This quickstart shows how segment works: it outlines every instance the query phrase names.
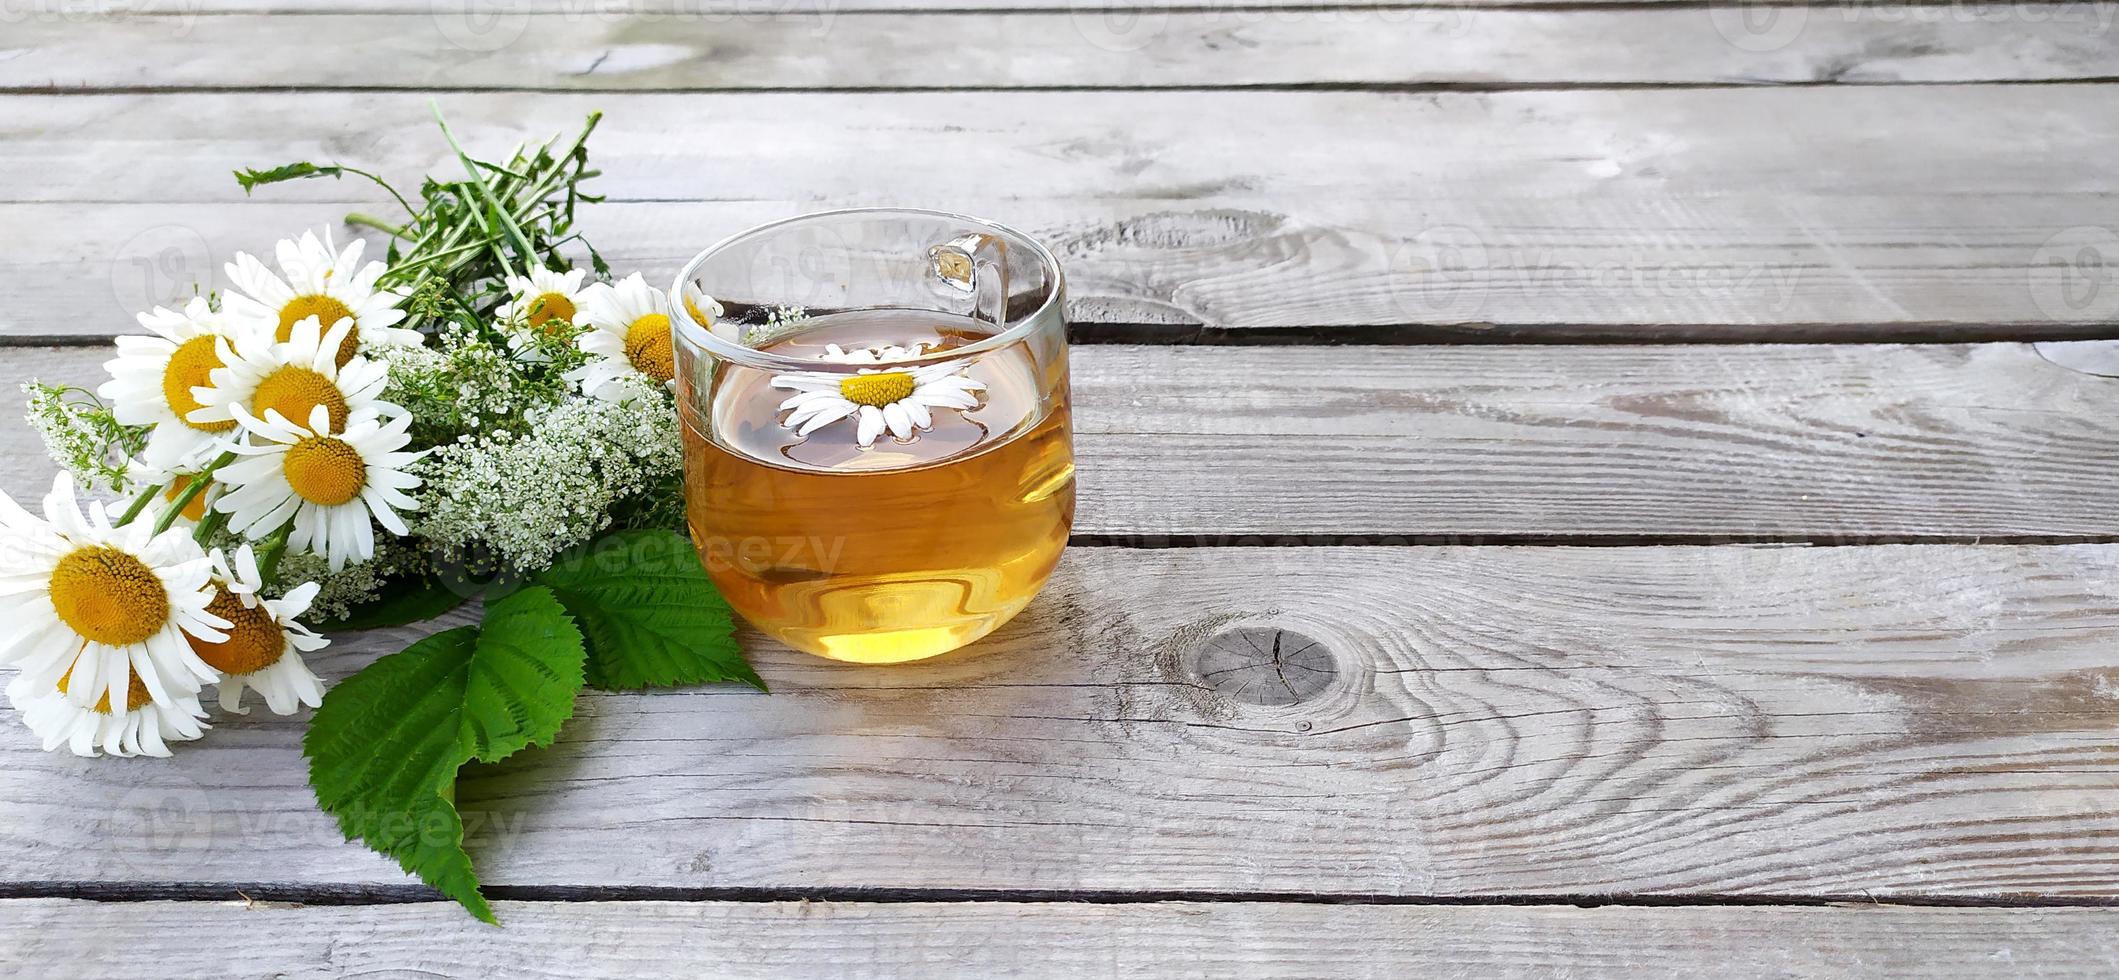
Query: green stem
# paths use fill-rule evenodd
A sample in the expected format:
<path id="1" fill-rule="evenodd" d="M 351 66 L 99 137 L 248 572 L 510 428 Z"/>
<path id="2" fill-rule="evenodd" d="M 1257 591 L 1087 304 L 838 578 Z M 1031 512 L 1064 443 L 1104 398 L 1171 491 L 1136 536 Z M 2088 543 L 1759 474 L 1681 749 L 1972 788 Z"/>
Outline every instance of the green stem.
<path id="1" fill-rule="evenodd" d="M 352 226 L 373 228 L 400 239 L 409 239 L 411 236 L 405 228 L 391 224 L 380 219 L 363 213 L 350 213 L 344 219 L 345 223 Z"/>
<path id="2" fill-rule="evenodd" d="M 464 165 L 471 184 L 485 201 L 490 219 L 498 222 L 520 254 L 524 263 L 536 263 L 535 251 L 519 226 L 515 224 L 485 179 L 478 165 L 459 144 L 435 101 L 430 103 L 434 116 L 446 140 Z M 511 273 L 517 272 L 503 260 L 503 266 Z"/>
<path id="3" fill-rule="evenodd" d="M 157 521 L 152 530 L 156 536 L 167 530 L 181 513 L 211 485 L 213 473 L 221 467 L 234 460 L 236 453 L 225 452 L 197 474 L 193 475 L 184 489 Z"/>
<path id="4" fill-rule="evenodd" d="M 407 214 L 413 214 L 417 213 L 400 193 L 388 182 L 376 174 L 367 171 L 335 164 L 333 168 L 346 173 L 351 173 L 365 178 L 381 187 L 392 196 Z"/>
<path id="5" fill-rule="evenodd" d="M 202 546 L 206 545 L 226 524 L 230 517 L 227 513 L 215 510 L 207 513 L 198 523 L 194 529 L 193 534 L 194 540 Z"/>
<path id="6" fill-rule="evenodd" d="M 126 509 L 114 523 L 115 527 L 122 527 L 128 525 L 142 513 L 155 496 L 164 489 L 165 484 L 158 484 L 148 488 L 132 500 Z"/>
<path id="7" fill-rule="evenodd" d="M 540 201 L 552 188 L 552 181 L 564 175 L 567 170 L 567 162 L 575 157 L 601 120 L 602 113 L 598 111 L 590 113 L 584 127 L 565 151 L 552 156 L 555 163 L 553 170 L 531 186 L 526 196 L 529 200 Z M 596 175 L 596 171 L 586 171 L 582 179 Z"/>
<path id="8" fill-rule="evenodd" d="M 266 538 L 258 557 L 258 566 L 262 583 L 269 586 L 275 583 L 278 565 L 285 552 L 294 521 L 290 520 Z"/>

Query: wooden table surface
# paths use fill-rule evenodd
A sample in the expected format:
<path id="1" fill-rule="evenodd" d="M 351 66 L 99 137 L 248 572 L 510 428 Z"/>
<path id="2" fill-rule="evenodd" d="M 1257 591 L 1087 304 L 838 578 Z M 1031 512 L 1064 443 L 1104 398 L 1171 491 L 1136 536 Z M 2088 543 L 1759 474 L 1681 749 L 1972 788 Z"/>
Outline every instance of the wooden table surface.
<path id="1" fill-rule="evenodd" d="M 12 722 L 0 730 L 0 973 L 43 976 L 1107 976 L 2114 976 L 2119 950 L 2119 353 L 2119 32 L 2112 3 L 1748 8 L 1698 2 L 1346 7 L 1333 0 L 1002 10 L 964 0 L 134 0 L 92 5 L 33 0 L 0 8 L 0 380 L 92 379 L 133 311 L 217 280 L 227 255 L 380 203 L 360 182 L 305 182 L 245 198 L 231 168 L 334 159 L 408 180 L 454 169 L 425 112 L 435 96 L 467 140 L 492 150 L 607 112 L 591 148 L 609 198 L 585 223 L 614 265 L 663 281 L 698 247 L 755 222 L 838 205 L 944 206 L 1015 224 L 1054 244 L 1071 278 L 1081 504 L 1074 545 L 1045 594 L 1013 624 L 965 654 L 893 669 L 838 667 L 745 635 L 772 696 L 722 688 L 586 697 L 555 747 L 467 773 L 457 801 L 505 929 L 484 927 L 332 828 L 306 787 L 299 718 L 230 717 L 168 762 L 47 756 Z M 36 495 L 52 471 L 23 423 L 0 422 L 0 490 Z M 338 679 L 416 633 L 345 636 L 314 664 Z"/>

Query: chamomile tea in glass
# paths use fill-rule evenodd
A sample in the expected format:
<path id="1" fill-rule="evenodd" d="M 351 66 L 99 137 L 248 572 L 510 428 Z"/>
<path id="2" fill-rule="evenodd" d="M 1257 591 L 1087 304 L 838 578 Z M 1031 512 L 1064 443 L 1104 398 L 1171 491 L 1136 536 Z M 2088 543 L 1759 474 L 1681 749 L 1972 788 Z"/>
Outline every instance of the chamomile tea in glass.
<path id="1" fill-rule="evenodd" d="M 1029 603 L 1052 573 L 1069 534 L 1075 503 L 1062 277 L 1050 251 L 1017 231 L 962 215 L 900 209 L 861 209 L 814 214 L 755 228 L 713 246 L 684 268 L 671 294 L 688 523 L 709 575 L 734 609 L 759 628 L 798 649 L 852 663 L 893 663 L 931 657 L 973 642 L 1006 622 Z"/>

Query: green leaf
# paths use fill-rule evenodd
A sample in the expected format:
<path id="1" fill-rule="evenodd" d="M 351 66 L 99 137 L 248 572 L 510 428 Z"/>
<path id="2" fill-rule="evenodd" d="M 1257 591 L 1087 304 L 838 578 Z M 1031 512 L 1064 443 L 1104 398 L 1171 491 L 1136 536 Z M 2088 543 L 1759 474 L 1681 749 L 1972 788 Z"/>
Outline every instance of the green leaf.
<path id="1" fill-rule="evenodd" d="M 296 162 L 265 170 L 249 169 L 235 171 L 234 175 L 247 194 L 264 185 L 314 177 L 340 177 L 342 169 L 334 166 L 321 167 L 307 162 Z"/>
<path id="2" fill-rule="evenodd" d="M 303 744 L 320 808 L 336 816 L 343 835 L 390 857 L 485 922 L 496 923 L 463 845 L 464 823 L 454 804 L 457 772 L 468 761 L 496 762 L 526 747 L 548 745 L 571 714 L 584 677 L 585 652 L 581 636 L 556 598 L 543 588 L 527 588 L 486 606 L 484 624 L 443 631 L 377 661 L 332 689 L 316 713 Z"/>
<path id="3" fill-rule="evenodd" d="M 733 637 L 734 619 L 729 608 L 710 583 L 688 538 L 666 530 L 632 530 L 608 534 L 532 577 L 534 584 L 550 589 L 574 616 L 589 644 L 588 685 L 614 691 L 738 680 L 764 691 L 766 685 L 745 660 Z"/>
<path id="4" fill-rule="evenodd" d="M 312 628 L 324 632 L 369 629 L 422 622 L 438 617 L 468 600 L 468 594 L 432 576 L 395 578 L 386 583 L 376 597 L 354 609 L 343 619 L 312 624 Z"/>

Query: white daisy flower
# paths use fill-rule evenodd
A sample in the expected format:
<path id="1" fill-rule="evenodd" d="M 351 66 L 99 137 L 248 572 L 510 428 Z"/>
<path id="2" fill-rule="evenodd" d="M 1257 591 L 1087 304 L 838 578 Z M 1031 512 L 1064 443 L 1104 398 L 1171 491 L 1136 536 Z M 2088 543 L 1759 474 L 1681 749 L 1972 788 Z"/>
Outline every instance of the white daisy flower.
<path id="1" fill-rule="evenodd" d="M 322 681 L 308 668 L 301 654 L 324 648 L 330 642 L 296 621 L 308 608 L 321 586 L 308 582 L 273 600 L 261 597 L 263 582 L 251 545 L 245 544 L 230 559 L 218 550 L 213 553 L 215 596 L 208 610 L 231 622 L 226 642 L 192 641 L 193 649 L 223 676 L 218 684 L 220 708 L 236 714 L 248 713 L 241 703 L 245 687 L 259 691 L 274 714 L 291 715 L 302 705 L 319 707 L 324 691 Z"/>
<path id="2" fill-rule="evenodd" d="M 862 369 L 855 375 L 809 372 L 775 376 L 770 385 L 796 392 L 778 407 L 791 412 L 782 424 L 803 438 L 820 428 L 850 416 L 858 416 L 856 444 L 870 447 L 886 428 L 898 440 L 910 439 L 916 430 L 932 429 L 931 408 L 974 409 L 983 384 L 963 376 L 969 363 L 951 362 L 901 370 Z"/>
<path id="3" fill-rule="evenodd" d="M 256 540 L 292 520 L 289 548 L 323 555 L 333 572 L 374 555 L 373 519 L 396 536 L 409 532 L 397 510 L 417 510 L 417 502 L 404 492 L 420 485 L 421 480 L 404 469 L 424 453 L 400 451 L 409 441 L 410 415 L 399 415 L 385 422 L 371 416 L 349 423 L 342 432 L 329 432 L 330 419 L 324 406 L 314 407 L 304 427 L 277 416 L 260 420 L 238 406 L 238 418 L 254 439 L 254 445 L 234 447 L 244 457 L 216 471 L 226 489 L 215 502 L 215 510 L 231 515 L 231 528 Z"/>
<path id="4" fill-rule="evenodd" d="M 583 282 L 586 271 L 574 268 L 562 273 L 538 266 L 527 277 L 509 276 L 505 281 L 512 300 L 497 309 L 496 317 L 511 346 L 519 351 L 532 346 L 537 336 L 567 338 L 573 335 L 575 322 L 586 297 Z"/>
<path id="5" fill-rule="evenodd" d="M 576 340 L 580 348 L 593 357 L 587 364 L 568 373 L 568 378 L 590 396 L 611 398 L 623 393 L 625 386 L 611 386 L 612 380 L 632 376 L 644 377 L 659 385 L 670 382 L 674 376 L 674 354 L 666 296 L 636 273 L 615 284 L 598 283 L 587 288 L 578 324 L 589 329 Z"/>
<path id="6" fill-rule="evenodd" d="M 275 274 L 255 257 L 243 252 L 224 268 L 236 290 L 226 295 L 224 305 L 232 321 L 282 341 L 290 339 L 297 324 L 315 316 L 327 330 L 343 320 L 353 323 L 336 352 L 337 363 L 343 365 L 352 359 L 360 343 L 421 345 L 424 339 L 416 330 L 394 327 L 407 315 L 397 307 L 406 297 L 402 291 L 376 288 L 378 279 L 387 270 L 383 262 L 359 263 L 366 243 L 357 239 L 339 251 L 328 229 L 323 239 L 308 231 L 297 241 L 281 240 L 275 250 L 281 274 Z"/>
<path id="7" fill-rule="evenodd" d="M 737 340 L 735 326 L 721 322 L 725 312 L 720 303 L 701 289 L 695 282 L 686 281 L 681 289 L 681 299 L 691 317 L 716 335 L 732 341 Z"/>
<path id="8" fill-rule="evenodd" d="M 849 351 L 836 344 L 827 344 L 824 353 L 817 356 L 819 360 L 837 363 L 879 364 L 913 359 L 927 354 L 934 345 L 929 342 L 921 341 L 909 348 L 895 345 L 888 345 L 880 347 L 860 347 Z"/>
<path id="9" fill-rule="evenodd" d="M 199 475 L 197 471 L 188 469 L 170 469 L 157 466 L 150 459 L 134 460 L 128 467 L 128 479 L 140 488 L 162 485 L 158 501 L 143 512 L 140 519 L 151 521 L 172 505 L 188 491 L 191 483 Z M 218 489 L 218 485 L 209 483 L 207 487 L 189 501 L 175 519 L 174 526 L 193 526 L 206 515 L 213 497 Z"/>
<path id="10" fill-rule="evenodd" d="M 201 297 L 193 297 L 180 312 L 159 307 L 136 318 L 152 335 L 121 335 L 116 341 L 118 356 L 104 365 L 113 377 L 98 388 L 98 395 L 110 404 L 115 418 L 122 424 L 154 427 L 142 456 L 154 468 L 196 465 L 219 454 L 223 447 L 236 436 L 234 420 L 192 421 L 186 417 L 201 406 L 193 390 L 211 385 L 210 373 L 224 365 L 217 346 L 236 337 L 238 332 Z"/>
<path id="11" fill-rule="evenodd" d="M 117 757 L 139 756 L 169 757 L 168 742 L 195 740 L 203 735 L 205 712 L 195 695 L 177 698 L 166 704 L 156 702 L 135 674 L 127 682 L 126 709 L 116 713 L 107 695 L 87 707 L 75 704 L 67 692 L 69 680 L 63 677 L 57 690 L 42 694 L 22 676 L 7 685 L 7 696 L 31 731 L 39 737 L 43 751 L 52 751 L 64 744 L 77 756 L 94 757 L 104 752 Z"/>
<path id="12" fill-rule="evenodd" d="M 240 408 L 253 417 L 269 419 L 275 412 L 285 420 L 306 421 L 317 407 L 327 408 L 333 433 L 382 413 L 403 414 L 404 409 L 380 399 L 388 381 L 388 363 L 363 357 L 340 360 L 334 355 L 353 328 L 345 319 L 325 332 L 317 318 L 311 317 L 297 323 L 287 340 L 273 341 L 269 335 L 252 334 L 233 346 L 223 343 L 219 349 L 226 366 L 211 371 L 212 388 L 193 389 L 202 406 L 187 416 L 193 423 L 235 425 Z"/>
<path id="13" fill-rule="evenodd" d="M 32 696 L 58 691 L 62 680 L 68 681 L 67 697 L 78 707 L 130 702 L 131 679 L 136 677 L 155 703 L 169 707 L 217 678 L 217 673 L 194 653 L 187 639 L 223 640 L 229 622 L 209 612 L 211 561 L 185 530 L 174 528 L 155 535 L 145 519 L 114 529 L 101 502 L 90 504 L 85 518 L 79 507 L 70 475 L 61 471 L 44 503 L 44 519 L 32 515 L 0 493 L 0 620 L 9 626 L 0 640 L 0 664 L 16 665 Z"/>

